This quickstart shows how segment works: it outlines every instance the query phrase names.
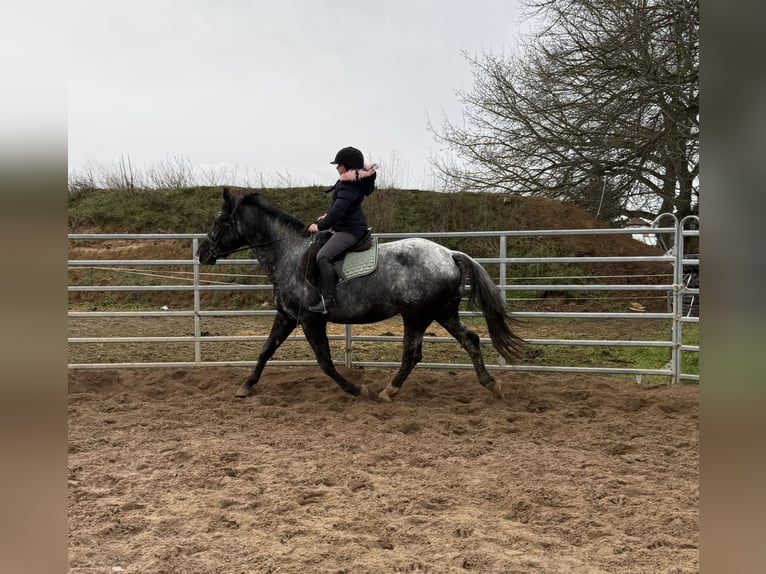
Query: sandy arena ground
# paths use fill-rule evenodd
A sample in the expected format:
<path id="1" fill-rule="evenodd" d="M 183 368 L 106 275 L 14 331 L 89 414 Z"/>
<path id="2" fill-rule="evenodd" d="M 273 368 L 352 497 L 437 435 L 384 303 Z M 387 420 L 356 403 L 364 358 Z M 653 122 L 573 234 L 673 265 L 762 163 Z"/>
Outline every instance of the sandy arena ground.
<path id="1" fill-rule="evenodd" d="M 451 372 L 416 369 L 392 404 L 348 397 L 316 367 L 267 367 L 253 397 L 243 400 L 233 397 L 249 368 L 81 370 L 69 373 L 69 477 L 70 573 L 385 573 L 389 572 L 574 573 L 690 573 L 699 571 L 698 386 L 688 385 L 646 387 L 624 377 L 499 373 L 507 398 L 500 402 L 478 385 L 472 371 Z M 365 382 L 376 395 L 394 374 L 386 369 L 340 369 L 355 382 Z"/>

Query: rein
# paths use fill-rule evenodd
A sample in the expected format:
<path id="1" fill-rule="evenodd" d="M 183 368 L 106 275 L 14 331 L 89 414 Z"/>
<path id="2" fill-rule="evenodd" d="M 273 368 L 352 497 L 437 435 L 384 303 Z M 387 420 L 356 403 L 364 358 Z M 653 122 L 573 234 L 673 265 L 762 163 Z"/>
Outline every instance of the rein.
<path id="1" fill-rule="evenodd" d="M 210 245 L 211 255 L 216 259 L 228 257 L 229 255 L 249 249 L 255 249 L 263 247 L 266 247 L 275 243 L 292 239 L 304 239 L 303 237 L 291 236 L 280 237 L 260 243 L 252 243 L 248 242 L 247 245 L 228 251 L 223 252 L 219 252 L 218 245 L 222 231 L 219 227 L 218 233 L 213 234 L 212 232 L 207 235 Z M 231 224 L 236 228 L 236 221 L 233 216 L 229 216 L 232 220 Z"/>
<path id="2" fill-rule="evenodd" d="M 268 246 L 278 242 L 285 241 L 291 239 L 299 239 L 298 237 L 290 236 L 278 238 L 261 243 L 248 243 L 247 245 L 225 252 L 219 252 L 217 248 L 217 241 L 214 241 L 212 237 L 208 233 L 208 238 L 211 245 L 210 249 L 211 253 L 215 259 L 225 258 L 232 254 L 251 249 L 255 249 Z"/>

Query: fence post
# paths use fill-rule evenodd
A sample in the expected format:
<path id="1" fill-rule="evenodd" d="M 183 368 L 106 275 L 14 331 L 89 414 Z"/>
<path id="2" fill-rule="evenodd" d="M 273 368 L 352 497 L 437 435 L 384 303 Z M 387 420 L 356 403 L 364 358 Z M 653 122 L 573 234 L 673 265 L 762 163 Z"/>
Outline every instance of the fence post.
<path id="1" fill-rule="evenodd" d="M 499 247 L 500 251 L 499 256 L 502 261 L 499 266 L 499 284 L 504 302 L 507 302 L 507 292 L 505 288 L 507 284 L 506 274 L 507 270 L 505 260 L 507 257 L 507 236 L 501 234 Z"/>
<path id="2" fill-rule="evenodd" d="M 201 363 L 201 336 L 200 313 L 201 308 L 200 289 L 200 264 L 196 255 L 198 251 L 198 238 L 192 238 L 193 280 L 194 289 L 193 296 L 194 324 L 194 348 L 195 364 Z"/>
<path id="3" fill-rule="evenodd" d="M 672 317 L 672 329 L 671 338 L 672 342 L 671 353 L 671 384 L 676 384 L 680 382 L 681 360 L 681 355 L 680 348 L 682 343 L 681 328 L 681 324 L 683 304 L 683 263 L 684 251 L 682 231 L 682 227 L 679 221 L 674 218 L 675 227 L 674 234 L 674 252 L 673 294 Z"/>
<path id="4" fill-rule="evenodd" d="M 345 365 L 347 368 L 351 368 L 353 364 L 352 353 L 352 324 L 345 324 L 345 346 L 344 353 Z"/>
<path id="5" fill-rule="evenodd" d="M 678 332 L 678 369 L 676 375 L 679 383 L 683 372 L 682 364 L 683 358 L 683 344 L 684 314 L 683 310 L 684 302 L 684 298 L 689 288 L 688 283 L 684 277 L 684 261 L 686 257 L 686 242 L 685 227 L 688 221 L 695 221 L 699 223 L 698 217 L 693 215 L 685 217 L 679 221 L 679 265 L 680 263 L 679 286 L 678 319 L 679 323 Z M 690 301 L 690 314 L 691 312 L 693 303 Z M 699 261 L 699 250 L 697 256 Z"/>
<path id="6" fill-rule="evenodd" d="M 671 329 L 671 346 L 670 361 L 662 368 L 669 368 L 671 372 L 670 384 L 676 384 L 680 379 L 680 328 L 682 311 L 680 290 L 682 285 L 683 267 L 682 247 L 678 244 L 681 235 L 679 221 L 673 213 L 662 213 L 651 222 L 651 227 L 659 227 L 662 220 L 669 218 L 673 221 L 673 246 L 665 253 L 673 255 L 673 270 L 670 297 Z M 658 246 L 664 245 L 659 233 L 655 234 Z"/>
<path id="7" fill-rule="evenodd" d="M 505 260 L 507 257 L 507 235 L 502 235 L 498 238 L 500 239 L 499 246 L 500 251 L 499 256 L 502 261 L 499 266 L 499 286 L 501 290 L 501 293 L 504 304 L 507 304 L 507 291 L 505 288 L 507 284 L 506 273 L 507 270 Z M 498 363 L 501 366 L 505 366 L 506 362 L 505 358 L 499 354 Z"/>

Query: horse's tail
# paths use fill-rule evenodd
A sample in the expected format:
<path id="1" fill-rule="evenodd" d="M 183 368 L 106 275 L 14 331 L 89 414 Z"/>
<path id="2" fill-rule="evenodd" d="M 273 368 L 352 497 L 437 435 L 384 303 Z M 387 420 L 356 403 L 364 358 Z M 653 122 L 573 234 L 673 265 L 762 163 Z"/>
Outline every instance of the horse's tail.
<path id="1" fill-rule="evenodd" d="M 469 307 L 473 307 L 477 302 L 487 323 L 490 336 L 494 347 L 505 359 L 512 361 L 518 358 L 524 344 L 523 340 L 512 332 L 511 325 L 518 321 L 510 314 L 498 289 L 485 269 L 469 256 L 461 252 L 453 252 L 452 257 L 470 280 L 470 289 L 468 303 Z"/>

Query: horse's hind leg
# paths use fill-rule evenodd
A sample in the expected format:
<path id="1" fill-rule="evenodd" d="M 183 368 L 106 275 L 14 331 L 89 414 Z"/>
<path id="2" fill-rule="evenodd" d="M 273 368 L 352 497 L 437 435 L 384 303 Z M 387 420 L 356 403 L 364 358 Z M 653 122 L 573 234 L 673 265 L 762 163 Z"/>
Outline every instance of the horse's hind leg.
<path id="1" fill-rule="evenodd" d="M 450 314 L 447 318 L 437 319 L 437 322 L 442 326 L 454 337 L 470 356 L 479 380 L 480 384 L 499 398 L 503 398 L 501 383 L 495 380 L 489 373 L 486 368 L 480 346 L 480 339 L 478 335 L 466 327 L 460 320 L 456 311 L 454 314 Z"/>
<path id="2" fill-rule="evenodd" d="M 248 397 L 252 393 L 252 388 L 258 381 L 267 362 L 273 355 L 277 349 L 295 328 L 298 322 L 292 319 L 282 313 L 278 312 L 272 325 L 271 331 L 260 352 L 256 366 L 251 374 L 238 390 L 236 396 L 242 398 Z"/>
<path id="3" fill-rule="evenodd" d="M 394 378 L 384 390 L 378 395 L 381 400 L 390 401 L 399 391 L 403 383 L 409 375 L 412 370 L 422 359 L 422 347 L 423 337 L 426 329 L 432 320 L 413 320 L 404 318 L 404 338 L 402 362 L 400 367 Z"/>
<path id="4" fill-rule="evenodd" d="M 358 386 L 345 379 L 336 369 L 332 360 L 329 344 L 326 332 L 326 323 L 320 320 L 303 324 L 304 333 L 317 359 L 320 368 L 329 376 L 346 392 L 354 396 L 369 396 L 369 391 L 364 385 Z"/>

